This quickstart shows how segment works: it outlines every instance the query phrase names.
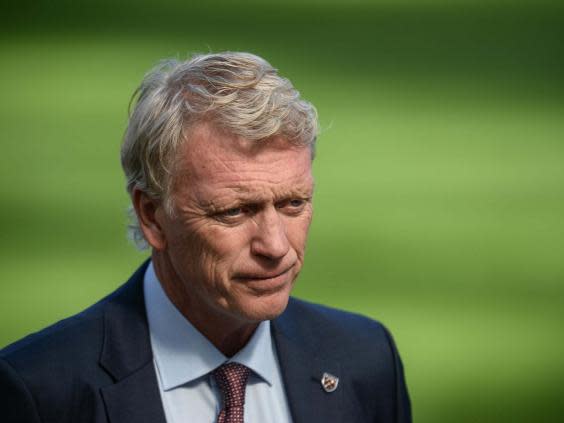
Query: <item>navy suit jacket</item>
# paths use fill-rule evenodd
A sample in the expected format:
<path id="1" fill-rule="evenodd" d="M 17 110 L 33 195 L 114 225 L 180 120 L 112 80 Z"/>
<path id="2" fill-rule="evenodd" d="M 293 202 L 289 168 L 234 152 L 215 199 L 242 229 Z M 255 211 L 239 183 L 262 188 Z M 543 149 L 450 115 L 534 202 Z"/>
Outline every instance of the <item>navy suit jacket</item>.
<path id="1" fill-rule="evenodd" d="M 32 335 L 0 351 L 0 420 L 5 423 L 88 423 L 166 423 L 154 367 L 143 295 L 143 277 L 146 266 L 142 266 L 120 289 L 83 312 Z M 295 423 L 334 422 L 359 422 L 402 423 L 411 421 L 409 401 L 400 360 L 391 336 L 381 324 L 361 316 L 311 304 L 291 298 L 286 311 L 272 322 L 272 333 L 277 349 L 291 413 Z M 324 372 L 340 377 L 338 388 L 330 393 L 323 391 L 320 381 Z"/>

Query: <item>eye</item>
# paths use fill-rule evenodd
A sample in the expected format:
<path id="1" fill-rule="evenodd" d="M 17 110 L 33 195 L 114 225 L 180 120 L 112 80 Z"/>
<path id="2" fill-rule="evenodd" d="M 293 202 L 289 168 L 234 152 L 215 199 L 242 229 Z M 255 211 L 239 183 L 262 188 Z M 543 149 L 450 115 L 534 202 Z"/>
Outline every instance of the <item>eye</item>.
<path id="1" fill-rule="evenodd" d="M 251 208 L 244 206 L 234 207 L 220 211 L 219 211 L 212 216 L 217 220 L 224 223 L 234 224 L 243 221 L 241 220 L 251 212 Z"/>
<path id="2" fill-rule="evenodd" d="M 309 200 L 301 198 L 292 198 L 294 199 L 289 199 L 279 203 L 278 208 L 285 213 L 289 215 L 297 215 L 301 213 L 305 209 L 306 205 Z"/>
<path id="3" fill-rule="evenodd" d="M 288 204 L 292 207 L 297 208 L 303 206 L 305 202 L 305 200 L 301 199 L 291 199 Z"/>
<path id="4" fill-rule="evenodd" d="M 243 213 L 243 209 L 240 207 L 235 207 L 237 208 L 233 208 L 226 210 L 222 213 L 224 216 L 231 217 L 235 217 L 240 215 Z"/>

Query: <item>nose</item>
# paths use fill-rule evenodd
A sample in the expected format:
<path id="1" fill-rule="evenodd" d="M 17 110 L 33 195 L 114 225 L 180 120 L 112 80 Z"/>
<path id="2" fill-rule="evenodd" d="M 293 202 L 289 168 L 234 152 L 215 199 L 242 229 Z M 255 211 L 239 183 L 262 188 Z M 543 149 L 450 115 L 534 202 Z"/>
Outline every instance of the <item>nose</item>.
<path id="1" fill-rule="evenodd" d="M 287 236 L 285 223 L 282 216 L 278 212 L 275 207 L 270 207 L 263 210 L 255 216 L 256 222 L 256 232 L 251 243 L 251 250 L 254 255 L 261 256 L 272 260 L 276 260 L 284 257 L 288 252 L 290 248 L 290 244 Z"/>

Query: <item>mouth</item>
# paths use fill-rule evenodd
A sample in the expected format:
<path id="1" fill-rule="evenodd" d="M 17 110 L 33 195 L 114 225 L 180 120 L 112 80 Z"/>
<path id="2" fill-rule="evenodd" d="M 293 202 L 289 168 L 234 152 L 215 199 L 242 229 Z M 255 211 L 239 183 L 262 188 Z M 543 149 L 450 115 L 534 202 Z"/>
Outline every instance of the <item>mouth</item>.
<path id="1" fill-rule="evenodd" d="M 289 283 L 293 282 L 289 278 L 292 268 L 293 270 L 294 264 L 281 272 L 261 273 L 249 273 L 239 274 L 234 277 L 234 280 L 245 285 L 252 290 L 260 293 L 273 292 L 281 290 Z"/>

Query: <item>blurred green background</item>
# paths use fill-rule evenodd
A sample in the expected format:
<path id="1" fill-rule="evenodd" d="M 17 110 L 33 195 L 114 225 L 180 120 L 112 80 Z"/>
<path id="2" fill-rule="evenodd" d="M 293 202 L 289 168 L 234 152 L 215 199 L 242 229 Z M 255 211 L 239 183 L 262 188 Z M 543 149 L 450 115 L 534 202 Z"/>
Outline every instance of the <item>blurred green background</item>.
<path id="1" fill-rule="evenodd" d="M 0 131 L 1 141 L 0 347 L 87 306 L 122 283 L 145 257 L 125 241 L 127 199 L 118 156 L 130 95 L 147 70 L 161 58 L 228 49 L 252 51 L 273 63 L 318 107 L 322 128 L 316 162 L 316 211 L 305 268 L 296 288 L 295 295 L 379 318 L 392 330 L 403 356 L 416 422 L 554 422 L 563 420 L 564 378 L 564 113 L 564 7 L 550 2 L 470 1 L 337 1 L 173 2 L 94 0 L 4 3 L 1 25 Z"/>

